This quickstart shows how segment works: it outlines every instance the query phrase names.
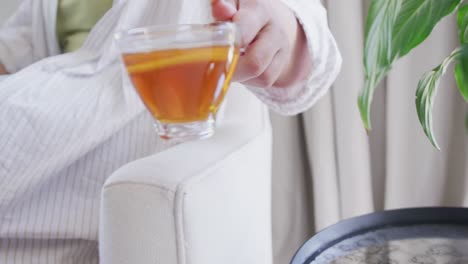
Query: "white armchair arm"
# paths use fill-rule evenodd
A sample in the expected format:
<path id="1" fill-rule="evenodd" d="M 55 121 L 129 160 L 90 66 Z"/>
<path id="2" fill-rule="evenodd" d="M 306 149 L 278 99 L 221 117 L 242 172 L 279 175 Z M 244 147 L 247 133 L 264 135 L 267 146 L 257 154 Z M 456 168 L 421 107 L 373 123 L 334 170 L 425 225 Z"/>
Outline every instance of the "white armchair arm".
<path id="1" fill-rule="evenodd" d="M 271 183 L 271 131 L 267 111 L 254 98 L 243 96 L 243 103 L 226 115 L 237 113 L 235 119 L 230 119 L 219 128 L 211 139 L 183 144 L 152 156 L 132 163 L 117 171 L 105 184 L 102 195 L 100 226 L 100 248 L 101 264 L 218 264 L 271 264 Z"/>

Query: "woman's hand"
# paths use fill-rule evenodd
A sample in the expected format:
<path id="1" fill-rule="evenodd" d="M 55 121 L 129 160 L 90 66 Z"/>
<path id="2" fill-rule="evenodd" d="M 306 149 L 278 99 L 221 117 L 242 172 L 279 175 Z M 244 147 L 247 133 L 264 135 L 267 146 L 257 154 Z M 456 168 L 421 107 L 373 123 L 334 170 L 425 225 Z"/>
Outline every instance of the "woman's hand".
<path id="1" fill-rule="evenodd" d="M 310 57 L 308 53 L 306 38 L 304 33 L 292 11 L 279 0 L 211 0 L 213 17 L 219 21 L 233 21 L 241 30 L 241 46 L 247 50 L 239 61 L 238 67 L 234 80 L 252 86 L 268 88 L 272 86 L 279 87 L 289 87 L 294 84 L 305 79 L 310 71 L 311 67 Z"/>

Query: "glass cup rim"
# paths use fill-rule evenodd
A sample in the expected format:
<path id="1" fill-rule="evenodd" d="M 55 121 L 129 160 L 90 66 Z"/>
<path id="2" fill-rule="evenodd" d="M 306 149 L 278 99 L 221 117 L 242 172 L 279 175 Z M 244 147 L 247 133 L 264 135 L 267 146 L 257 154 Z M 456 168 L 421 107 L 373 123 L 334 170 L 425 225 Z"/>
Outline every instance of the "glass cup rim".
<path id="1" fill-rule="evenodd" d="M 227 21 L 217 22 L 205 24 L 167 24 L 146 26 L 138 27 L 119 31 L 113 34 L 116 41 L 129 40 L 152 34 L 162 33 L 169 34 L 176 34 L 185 32 L 190 31 L 210 31 L 217 30 L 230 31 L 234 31 L 237 29 L 235 23 Z"/>

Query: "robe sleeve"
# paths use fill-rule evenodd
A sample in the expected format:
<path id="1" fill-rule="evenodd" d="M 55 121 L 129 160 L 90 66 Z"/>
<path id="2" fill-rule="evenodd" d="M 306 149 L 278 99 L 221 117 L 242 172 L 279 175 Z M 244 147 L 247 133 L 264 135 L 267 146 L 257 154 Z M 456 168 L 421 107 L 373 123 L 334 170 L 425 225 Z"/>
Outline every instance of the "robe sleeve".
<path id="1" fill-rule="evenodd" d="M 276 87 L 267 88 L 247 87 L 253 92 L 271 109 L 276 112 L 283 115 L 294 115 L 305 111 L 317 102 L 328 90 L 336 78 L 341 68 L 342 59 L 334 38 L 328 27 L 327 14 L 325 9 L 319 0 L 282 0 L 295 14 L 306 35 L 308 51 L 311 57 L 312 65 L 312 69 L 306 79 L 291 87 L 280 88 Z"/>
<path id="2" fill-rule="evenodd" d="M 0 29 L 0 63 L 3 64 L 8 72 L 13 73 L 18 71 L 34 62 L 33 55 L 33 27 L 32 21 L 33 16 L 32 13 L 33 0 L 24 0 L 17 10 Z"/>

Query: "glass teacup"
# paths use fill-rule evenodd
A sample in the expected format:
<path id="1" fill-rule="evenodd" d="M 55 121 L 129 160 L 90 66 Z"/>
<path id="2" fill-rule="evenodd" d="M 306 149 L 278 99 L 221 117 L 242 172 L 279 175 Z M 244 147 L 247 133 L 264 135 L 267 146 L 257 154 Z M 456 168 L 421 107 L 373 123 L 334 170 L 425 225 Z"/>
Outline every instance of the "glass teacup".
<path id="1" fill-rule="evenodd" d="M 187 139 L 206 138 L 213 135 L 216 121 L 216 115 L 229 87 L 240 54 L 239 43 L 239 34 L 234 23 L 227 22 L 202 25 L 178 25 L 156 26 L 133 29 L 115 34 L 115 39 L 122 55 L 122 60 L 135 89 L 145 105 L 154 117 L 156 130 L 160 137 L 164 139 Z"/>

